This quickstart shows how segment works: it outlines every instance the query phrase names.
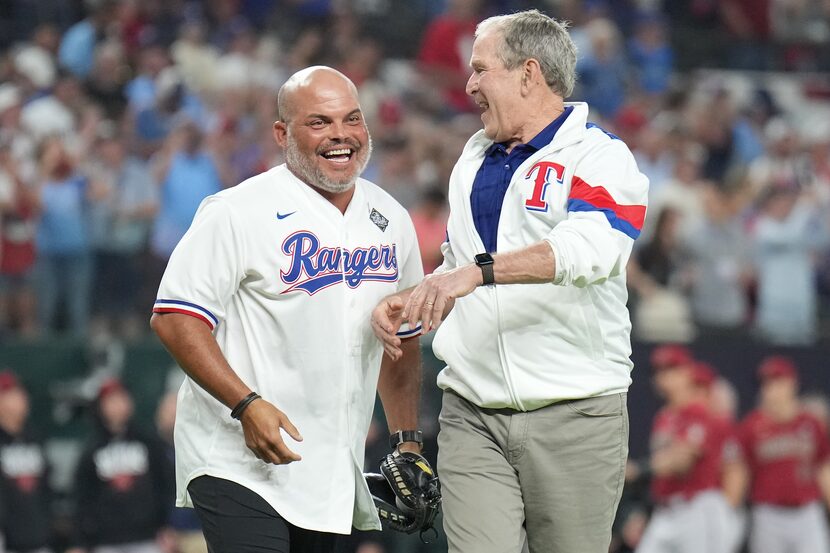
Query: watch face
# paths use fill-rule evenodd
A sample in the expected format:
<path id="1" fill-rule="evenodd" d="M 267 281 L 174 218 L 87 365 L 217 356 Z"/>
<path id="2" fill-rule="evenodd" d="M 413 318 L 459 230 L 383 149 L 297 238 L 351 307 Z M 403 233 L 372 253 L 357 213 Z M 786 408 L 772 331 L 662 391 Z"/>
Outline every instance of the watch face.
<path id="1" fill-rule="evenodd" d="M 475 256 L 475 261 L 477 265 L 482 265 L 491 264 L 495 263 L 492 257 L 489 253 L 480 253 Z"/>

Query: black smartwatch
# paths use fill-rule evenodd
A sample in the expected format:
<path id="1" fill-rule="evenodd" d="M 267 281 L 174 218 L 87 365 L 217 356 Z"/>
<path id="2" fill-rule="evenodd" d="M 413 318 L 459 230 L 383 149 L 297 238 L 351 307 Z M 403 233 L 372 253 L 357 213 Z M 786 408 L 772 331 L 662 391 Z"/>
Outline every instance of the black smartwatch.
<path id="1" fill-rule="evenodd" d="M 390 435 L 389 440 L 390 447 L 394 450 L 396 448 L 402 443 L 407 442 L 413 442 L 418 443 L 422 448 L 423 444 L 423 438 L 422 431 L 418 430 L 398 430 L 398 431 Z"/>
<path id="2" fill-rule="evenodd" d="M 483 277 L 483 285 L 491 285 L 495 283 L 493 266 L 494 260 L 492 256 L 488 253 L 481 253 L 474 256 L 475 264 L 481 269 Z"/>

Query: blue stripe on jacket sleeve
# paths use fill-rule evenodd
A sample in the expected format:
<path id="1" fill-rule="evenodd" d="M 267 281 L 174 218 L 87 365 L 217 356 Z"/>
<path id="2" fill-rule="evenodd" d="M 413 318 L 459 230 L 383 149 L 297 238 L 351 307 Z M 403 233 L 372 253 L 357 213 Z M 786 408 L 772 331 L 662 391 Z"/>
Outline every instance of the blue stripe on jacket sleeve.
<path id="1" fill-rule="evenodd" d="M 638 238 L 641 231 L 637 229 L 629 222 L 619 218 L 613 210 L 605 208 L 599 208 L 585 201 L 577 199 L 569 199 L 567 208 L 569 212 L 599 212 L 603 213 L 610 223 L 611 227 L 625 234 L 634 240 Z"/>

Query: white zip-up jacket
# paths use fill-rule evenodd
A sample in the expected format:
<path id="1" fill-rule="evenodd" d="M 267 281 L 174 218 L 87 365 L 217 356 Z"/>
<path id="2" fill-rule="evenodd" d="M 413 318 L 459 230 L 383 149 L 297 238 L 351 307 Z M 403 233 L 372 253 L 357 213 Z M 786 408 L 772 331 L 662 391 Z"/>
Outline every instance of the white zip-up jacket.
<path id="1" fill-rule="evenodd" d="M 481 407 L 532 410 L 559 401 L 625 392 L 631 383 L 630 334 L 625 267 L 645 217 L 648 180 L 637 168 L 633 155 L 620 139 L 587 122 L 588 106 L 583 103 L 566 103 L 574 108 L 548 145 L 536 152 L 515 171 L 505 195 L 498 227 L 498 252 L 517 250 L 543 240 L 549 242 L 556 259 L 555 279 L 550 283 L 483 286 L 459 300 L 437 332 L 432 346 L 437 356 L 448 364 L 438 376 L 438 384 Z M 452 173 L 449 188 L 450 217 L 448 223 L 448 239 L 443 246 L 444 261 L 437 273 L 471 263 L 475 255 L 485 250 L 473 221 L 470 199 L 474 179 L 492 142 L 481 130 L 468 141 Z"/>

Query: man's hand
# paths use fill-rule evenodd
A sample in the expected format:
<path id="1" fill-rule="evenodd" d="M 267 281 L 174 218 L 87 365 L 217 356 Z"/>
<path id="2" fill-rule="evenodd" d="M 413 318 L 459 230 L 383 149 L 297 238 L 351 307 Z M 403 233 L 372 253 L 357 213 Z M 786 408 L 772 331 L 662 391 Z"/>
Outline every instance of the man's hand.
<path id="1" fill-rule="evenodd" d="M 289 449 L 283 440 L 280 429 L 284 429 L 295 441 L 302 441 L 303 439 L 299 432 L 285 414 L 270 403 L 261 398 L 252 402 L 241 415 L 241 421 L 243 428 L 246 445 L 259 459 L 267 463 L 279 465 L 301 460 L 301 456 Z"/>
<path id="2" fill-rule="evenodd" d="M 397 294 L 385 298 L 379 303 L 373 311 L 371 317 L 371 324 L 373 331 L 381 342 L 387 355 L 393 360 L 397 360 L 402 356 L 401 343 L 401 339 L 396 335 L 403 321 L 402 314 L 404 306 L 404 300 Z"/>
<path id="3" fill-rule="evenodd" d="M 456 299 L 472 293 L 484 281 L 480 269 L 472 263 L 443 273 L 428 275 L 411 293 L 402 314 L 402 318 L 408 321 L 410 328 L 416 328 L 419 322 L 422 326 L 422 334 L 438 328 L 443 320 L 452 308 Z"/>

